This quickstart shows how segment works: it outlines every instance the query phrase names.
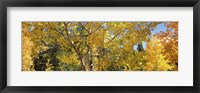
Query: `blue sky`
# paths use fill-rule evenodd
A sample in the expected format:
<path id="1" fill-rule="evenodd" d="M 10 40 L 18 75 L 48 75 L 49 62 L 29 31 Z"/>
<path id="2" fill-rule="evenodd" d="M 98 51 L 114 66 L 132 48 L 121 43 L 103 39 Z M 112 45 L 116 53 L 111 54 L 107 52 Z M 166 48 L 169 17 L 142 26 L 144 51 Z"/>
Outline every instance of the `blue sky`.
<path id="1" fill-rule="evenodd" d="M 164 26 L 164 23 L 160 23 L 162 24 L 158 24 L 156 28 L 152 31 L 151 32 L 152 34 L 156 34 L 161 32 L 162 31 L 166 31 L 167 28 Z M 142 43 L 144 48 L 146 48 L 146 42 L 144 42 Z M 137 46 L 136 44 L 133 48 L 136 50 L 137 50 Z"/>
<path id="2" fill-rule="evenodd" d="M 164 25 L 164 23 L 160 23 L 162 24 L 158 24 L 155 29 L 152 30 L 154 31 L 151 31 L 152 34 L 156 34 L 162 32 L 162 31 L 166 31 L 167 29 Z M 146 48 L 146 44 L 148 44 L 146 42 L 142 42 L 143 47 Z M 134 48 L 132 49 L 137 50 L 137 45 L 136 45 L 132 47 Z M 110 33 L 113 37 L 114 34 L 113 31 L 110 31 Z"/>
<path id="3" fill-rule="evenodd" d="M 156 29 L 153 30 L 152 33 L 160 33 L 162 31 L 166 31 L 167 28 L 164 26 L 164 23 L 160 23 L 162 24 L 157 25 Z"/>

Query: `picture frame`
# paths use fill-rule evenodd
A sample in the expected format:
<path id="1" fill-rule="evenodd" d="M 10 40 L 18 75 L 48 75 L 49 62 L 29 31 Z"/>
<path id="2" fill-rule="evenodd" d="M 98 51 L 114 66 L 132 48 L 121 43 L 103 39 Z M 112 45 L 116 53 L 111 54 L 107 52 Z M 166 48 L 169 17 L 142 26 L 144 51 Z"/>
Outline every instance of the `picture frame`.
<path id="1" fill-rule="evenodd" d="M 27 0 L 3 0 L 0 4 L 0 21 L 0 29 L 1 27 L 0 34 L 0 45 L 1 45 L 0 49 L 1 53 L 0 60 L 0 89 L 1 93 L 36 93 L 41 93 L 45 92 L 56 93 L 62 93 L 66 92 L 77 93 L 88 92 L 92 93 L 93 92 L 106 93 L 110 92 L 127 93 L 150 93 L 148 92 L 157 93 L 165 93 L 169 92 L 174 93 L 199 93 L 199 87 L 200 82 L 199 75 L 200 66 L 199 61 L 199 41 L 200 39 L 198 35 L 200 35 L 199 33 L 200 27 L 199 28 L 200 20 L 200 1 L 198 0 L 143 0 L 114 0 L 116 1 L 110 0 L 102 0 L 98 1 L 90 0 L 49 0 L 48 1 L 42 0 L 33 0 L 35 1 Z M 7 65 L 8 67 L 7 61 L 8 61 L 7 57 L 8 55 L 7 50 L 9 46 L 7 46 L 7 15 L 7 8 L 9 7 L 193 7 L 193 30 L 194 28 L 193 35 L 193 86 L 7 86 Z"/>

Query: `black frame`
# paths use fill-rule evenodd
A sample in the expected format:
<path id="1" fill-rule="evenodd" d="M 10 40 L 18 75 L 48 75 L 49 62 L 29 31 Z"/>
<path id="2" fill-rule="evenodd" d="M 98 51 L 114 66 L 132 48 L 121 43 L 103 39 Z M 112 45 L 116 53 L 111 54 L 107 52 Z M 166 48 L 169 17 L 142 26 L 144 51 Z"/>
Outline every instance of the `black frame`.
<path id="1" fill-rule="evenodd" d="M 200 38 L 198 37 L 200 28 L 200 0 L 97 0 L 99 1 L 91 0 L 31 0 L 2 0 L 0 3 L 0 21 L 0 34 L 0 85 L 0 89 L 1 93 L 24 93 L 28 92 L 33 93 L 37 92 L 39 93 L 44 92 L 48 93 L 67 92 L 75 93 L 90 92 L 90 93 L 95 92 L 99 92 L 110 93 L 108 92 L 133 93 L 166 93 L 170 92 L 171 93 L 200 93 L 200 77 L 200 72 L 199 74 L 200 66 L 199 61 L 200 57 L 198 57 L 200 52 L 199 48 L 198 48 L 200 44 L 199 42 Z M 144 86 L 142 87 L 136 86 L 130 87 L 132 86 L 123 86 L 125 87 L 119 86 L 116 87 L 112 86 L 100 86 L 102 87 L 96 86 L 85 86 L 71 87 L 73 86 L 66 87 L 62 87 L 54 86 L 50 87 L 44 86 L 40 87 L 20 86 L 7 86 L 7 7 L 69 7 L 67 6 L 74 7 L 89 7 L 87 6 L 96 7 L 130 7 L 193 7 L 193 20 L 194 26 L 193 24 L 194 29 L 193 34 L 193 52 L 194 56 L 193 57 L 194 61 L 193 62 L 194 66 L 193 73 L 193 86 L 169 86 L 171 87 L 163 86 Z"/>

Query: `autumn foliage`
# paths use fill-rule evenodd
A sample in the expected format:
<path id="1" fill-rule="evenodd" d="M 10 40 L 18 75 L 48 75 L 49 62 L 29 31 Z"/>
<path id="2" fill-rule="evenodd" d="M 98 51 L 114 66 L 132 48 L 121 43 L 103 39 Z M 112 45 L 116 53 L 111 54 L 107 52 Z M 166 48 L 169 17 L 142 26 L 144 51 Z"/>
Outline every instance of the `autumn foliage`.
<path id="1" fill-rule="evenodd" d="M 22 22 L 22 70 L 25 71 L 178 71 L 178 22 Z M 165 25 L 167 31 L 162 31 L 155 33 L 154 31 L 160 23 Z"/>

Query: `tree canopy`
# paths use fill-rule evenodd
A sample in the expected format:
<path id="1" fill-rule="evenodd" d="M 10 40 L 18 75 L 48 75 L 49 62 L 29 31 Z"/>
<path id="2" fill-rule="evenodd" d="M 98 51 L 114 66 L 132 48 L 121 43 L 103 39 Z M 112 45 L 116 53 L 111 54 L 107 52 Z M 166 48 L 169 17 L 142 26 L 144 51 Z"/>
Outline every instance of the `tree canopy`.
<path id="1" fill-rule="evenodd" d="M 22 70 L 25 71 L 178 71 L 178 22 L 66 22 L 22 22 Z M 158 33 L 154 33 L 154 29 L 156 29 L 159 24 L 163 24 L 167 28 L 166 31 L 161 31 Z"/>

